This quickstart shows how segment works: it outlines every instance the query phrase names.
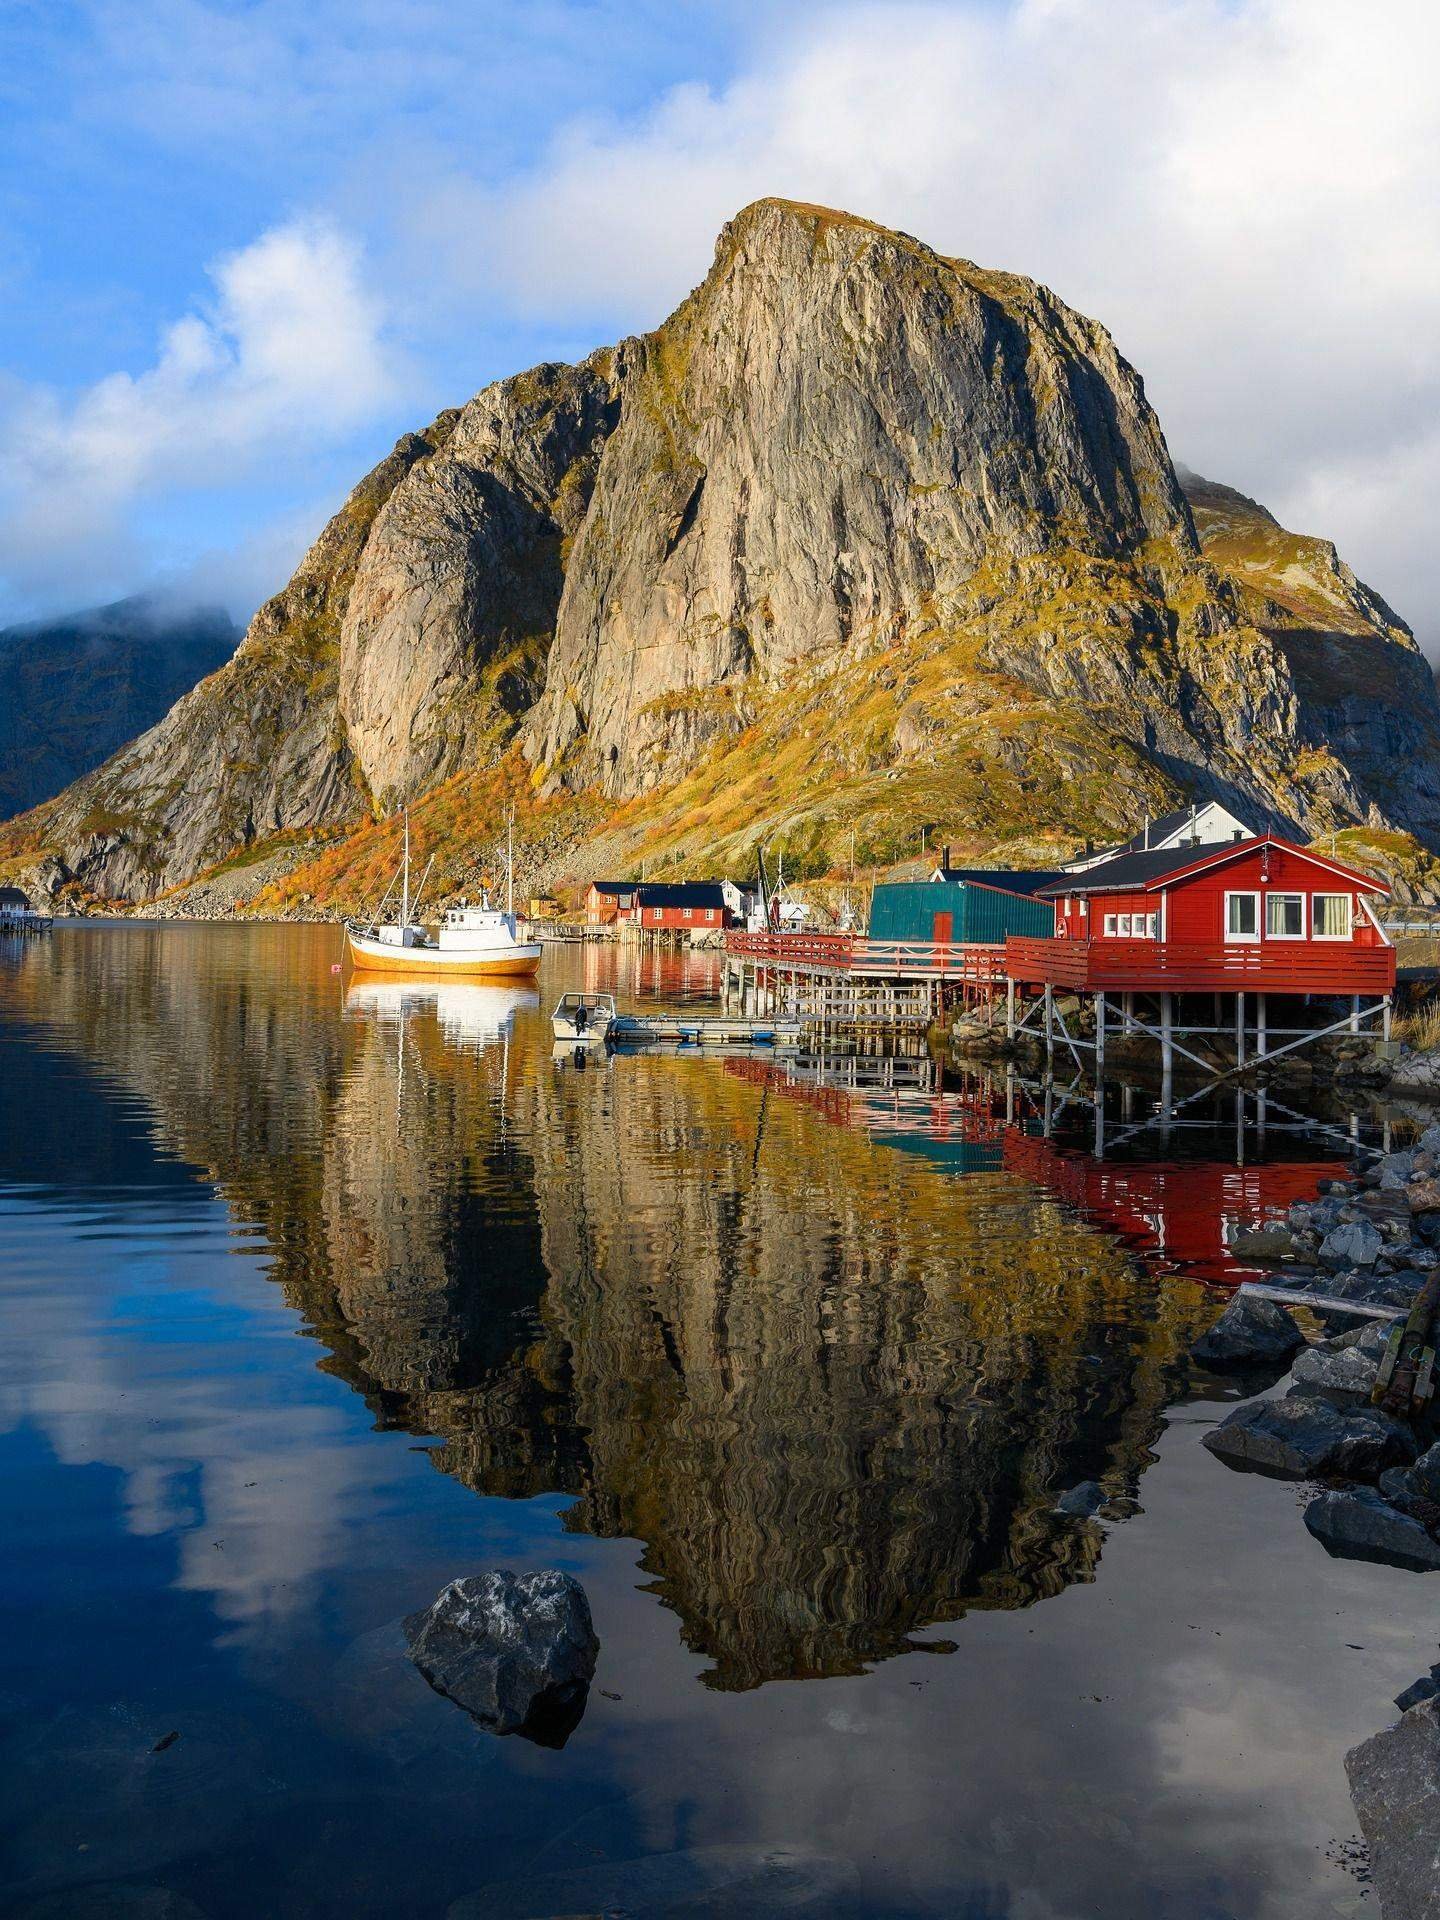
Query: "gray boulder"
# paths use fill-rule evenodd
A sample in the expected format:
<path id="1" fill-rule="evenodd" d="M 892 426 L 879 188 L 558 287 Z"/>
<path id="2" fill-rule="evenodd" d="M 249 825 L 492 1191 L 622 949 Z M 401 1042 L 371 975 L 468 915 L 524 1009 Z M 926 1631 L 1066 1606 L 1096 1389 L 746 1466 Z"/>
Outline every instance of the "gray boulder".
<path id="1" fill-rule="evenodd" d="M 1381 1188 L 1387 1190 L 1402 1189 L 1407 1185 L 1415 1170 L 1416 1155 L 1413 1149 L 1384 1155 L 1377 1164 Z"/>
<path id="2" fill-rule="evenodd" d="M 1293 1256 L 1295 1249 L 1294 1237 L 1288 1227 L 1278 1223 L 1270 1223 L 1256 1227 L 1239 1229 L 1229 1239 L 1229 1250 L 1240 1260 L 1281 1261 Z"/>
<path id="3" fill-rule="evenodd" d="M 1352 1221 L 1335 1226 L 1323 1239 L 1319 1252 L 1320 1261 L 1331 1267 L 1372 1267 L 1382 1248 L 1383 1240 L 1378 1230 L 1366 1221 Z"/>
<path id="4" fill-rule="evenodd" d="M 1306 1527 L 1335 1557 L 1378 1562 L 1417 1571 L 1440 1570 L 1440 1546 L 1415 1517 L 1398 1510 L 1370 1488 L 1325 1491 L 1307 1506 L 1304 1516 Z"/>
<path id="5" fill-rule="evenodd" d="M 1275 1302 L 1240 1293 L 1232 1299 L 1216 1323 L 1191 1346 L 1191 1357 L 1203 1366 L 1219 1371 L 1274 1365 L 1281 1368 L 1306 1342 L 1288 1309 Z"/>
<path id="6" fill-rule="evenodd" d="M 1415 1443 L 1407 1428 L 1373 1408 L 1340 1410 L 1326 1401 L 1301 1392 L 1279 1399 L 1253 1401 L 1234 1410 L 1202 1440 L 1203 1446 L 1237 1470 L 1255 1471 L 1277 1478 L 1303 1479 L 1332 1474 L 1360 1478 L 1375 1477 L 1389 1465 L 1409 1463 L 1415 1456 Z"/>
<path id="7" fill-rule="evenodd" d="M 1378 1372 L 1378 1358 L 1358 1342 L 1336 1347 L 1327 1342 L 1308 1349 L 1299 1355 L 1293 1370 L 1294 1392 L 1304 1391 L 1342 1407 L 1368 1405 Z"/>
<path id="8" fill-rule="evenodd" d="M 582 1716 L 599 1648 L 584 1590 L 572 1577 L 555 1569 L 520 1575 L 498 1570 L 452 1581 L 429 1607 L 406 1618 L 403 1624 L 410 1655 L 432 1687 L 464 1708 L 479 1724 L 498 1734 L 519 1733 L 543 1745 L 562 1746 Z"/>
<path id="9" fill-rule="evenodd" d="M 1373 1877 L 1384 1920 L 1440 1920 L 1440 1701 L 1428 1699 L 1408 1710 L 1397 1724 L 1350 1750 L 1345 1761 L 1352 1798 L 1370 1854 Z"/>

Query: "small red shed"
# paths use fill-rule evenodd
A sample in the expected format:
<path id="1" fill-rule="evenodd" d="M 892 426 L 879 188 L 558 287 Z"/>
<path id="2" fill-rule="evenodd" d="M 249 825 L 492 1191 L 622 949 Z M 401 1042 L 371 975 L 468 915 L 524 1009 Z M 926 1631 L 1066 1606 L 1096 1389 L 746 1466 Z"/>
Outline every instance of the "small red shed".
<path id="1" fill-rule="evenodd" d="M 1205 846 L 1128 853 L 1040 890 L 1055 906 L 1054 940 L 1012 939 L 1007 944 L 1007 969 L 1016 980 L 1090 990 L 1220 990 L 1249 987 L 1272 992 L 1388 994 L 1395 980 L 1395 955 L 1372 904 L 1389 893 L 1383 882 L 1271 834 Z"/>

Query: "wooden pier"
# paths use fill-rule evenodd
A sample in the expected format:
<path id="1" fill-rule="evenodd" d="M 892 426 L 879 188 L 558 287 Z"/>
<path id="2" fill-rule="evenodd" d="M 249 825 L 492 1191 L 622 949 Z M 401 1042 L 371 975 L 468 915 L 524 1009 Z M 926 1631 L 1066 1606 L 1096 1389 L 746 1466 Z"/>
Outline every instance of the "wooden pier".
<path id="1" fill-rule="evenodd" d="M 607 1032 L 607 1042 L 614 1046 L 636 1046 L 654 1043 L 674 1043 L 697 1046 L 762 1046 L 772 1048 L 797 1048 L 801 1038 L 801 1023 L 795 1019 L 768 1017 L 747 1017 L 739 1015 L 697 1016 L 667 1013 L 647 1015 L 622 1015 L 613 1020 Z"/>

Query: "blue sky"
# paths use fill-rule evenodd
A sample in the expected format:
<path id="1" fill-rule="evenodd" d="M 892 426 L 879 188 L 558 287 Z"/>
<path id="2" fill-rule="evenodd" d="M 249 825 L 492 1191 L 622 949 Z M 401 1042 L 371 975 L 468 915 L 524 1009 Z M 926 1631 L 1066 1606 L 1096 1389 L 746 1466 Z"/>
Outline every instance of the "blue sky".
<path id="1" fill-rule="evenodd" d="M 1432 185 L 1440 173 L 1440 49 L 1430 0 L 940 0 L 858 5 L 451 0 L 11 0 L 0 8 L 0 622 L 155 584 L 226 600 L 241 618 L 282 581 L 307 539 L 393 437 L 500 375 L 653 324 L 704 272 L 719 223 L 747 200 L 771 191 L 848 205 L 971 258 L 1033 274 L 1108 326 L 1143 374 L 1177 457 L 1262 498 L 1290 524 L 1325 534 L 1431 640 L 1440 638 L 1431 507 L 1440 475 L 1440 258 Z"/>

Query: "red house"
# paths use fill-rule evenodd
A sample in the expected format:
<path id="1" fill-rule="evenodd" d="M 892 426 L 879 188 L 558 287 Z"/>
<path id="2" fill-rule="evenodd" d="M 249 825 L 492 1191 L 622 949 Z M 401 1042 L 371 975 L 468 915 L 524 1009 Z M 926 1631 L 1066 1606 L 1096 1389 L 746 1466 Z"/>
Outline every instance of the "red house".
<path id="1" fill-rule="evenodd" d="M 1018 982 L 1085 991 L 1229 991 L 1369 995 L 1390 994 L 1395 982 L 1395 954 L 1371 904 L 1390 890 L 1372 877 L 1272 835 L 1202 846 L 1131 852 L 1056 882 L 1036 895 L 1054 902 L 1055 938 L 1011 938 L 1006 943 L 1007 973 Z"/>
<path id="2" fill-rule="evenodd" d="M 680 883 L 644 883 L 637 888 L 634 919 L 645 929 L 674 929 L 687 931 L 718 930 L 732 924 L 733 917 L 728 910 L 723 887 L 719 882 L 684 882 Z"/>
<path id="3" fill-rule="evenodd" d="M 587 923 L 591 925 L 614 925 L 617 920 L 630 918 L 634 907 L 637 883 L 626 881 L 597 881 L 591 883 L 586 896 Z"/>

